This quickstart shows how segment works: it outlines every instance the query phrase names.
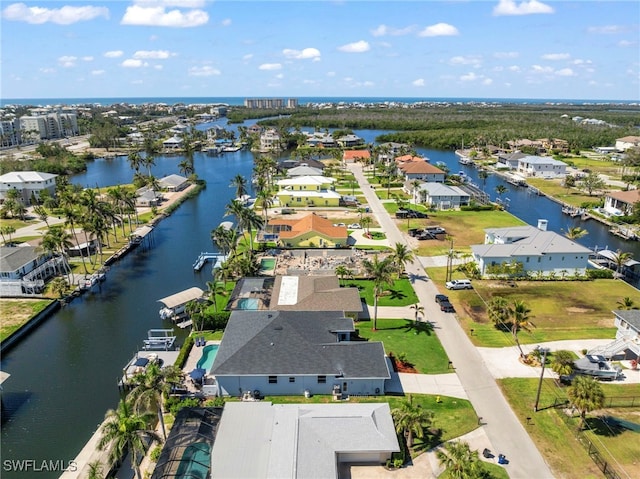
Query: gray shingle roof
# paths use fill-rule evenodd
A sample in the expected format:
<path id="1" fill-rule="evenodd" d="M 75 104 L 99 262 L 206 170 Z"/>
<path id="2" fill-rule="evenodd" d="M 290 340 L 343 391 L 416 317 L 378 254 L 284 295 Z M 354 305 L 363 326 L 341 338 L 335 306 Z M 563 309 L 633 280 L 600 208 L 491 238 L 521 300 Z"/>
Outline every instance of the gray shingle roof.
<path id="1" fill-rule="evenodd" d="M 0 247 L 0 263 L 1 265 L 0 270 L 4 272 L 12 272 L 17 270 L 39 257 L 39 255 L 36 247 L 29 246 L 11 247 Z"/>
<path id="2" fill-rule="evenodd" d="M 626 322 L 638 332 L 640 333 L 640 310 L 618 310 L 614 311 L 614 314 L 622 319 Z"/>
<path id="3" fill-rule="evenodd" d="M 362 312 L 362 304 L 359 292 L 356 288 L 340 288 L 338 276 L 307 276 L 303 275 L 298 277 L 297 300 L 295 304 L 289 305 L 278 304 L 282 283 L 283 276 L 277 276 L 274 283 L 271 298 L 270 308 L 274 310 L 303 311 L 331 311 Z"/>
<path id="4" fill-rule="evenodd" d="M 337 342 L 337 336 L 333 331 L 353 331 L 352 319 L 342 317 L 342 312 L 252 311 L 234 311 L 229 320 L 219 349 L 210 374 L 219 376 L 250 375 L 342 375 L 346 378 L 389 378 L 389 372 L 385 361 L 382 342 Z"/>

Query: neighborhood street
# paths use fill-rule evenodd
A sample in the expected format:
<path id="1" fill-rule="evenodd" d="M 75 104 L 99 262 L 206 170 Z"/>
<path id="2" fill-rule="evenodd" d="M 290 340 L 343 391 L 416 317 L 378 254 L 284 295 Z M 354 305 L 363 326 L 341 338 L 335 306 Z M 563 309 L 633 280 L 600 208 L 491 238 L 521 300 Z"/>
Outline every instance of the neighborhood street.
<path id="1" fill-rule="evenodd" d="M 496 453 L 504 454 L 509 463 L 504 466 L 511 478 L 553 478 L 552 473 L 524 428 L 508 404 L 479 352 L 451 314 L 441 312 L 433 300 L 435 294 L 440 293 L 435 285 L 429 280 L 418 258 L 406 265 L 406 271 L 412 282 L 417 295 L 425 310 L 425 318 L 433 323 L 435 332 L 452 362 L 461 384 L 481 419 L 482 427 L 491 444 L 486 446 Z M 357 180 L 372 212 L 387 235 L 390 244 L 400 243 L 407 244 L 405 238 L 385 209 L 364 175 L 361 164 L 353 163 L 347 165 Z"/>

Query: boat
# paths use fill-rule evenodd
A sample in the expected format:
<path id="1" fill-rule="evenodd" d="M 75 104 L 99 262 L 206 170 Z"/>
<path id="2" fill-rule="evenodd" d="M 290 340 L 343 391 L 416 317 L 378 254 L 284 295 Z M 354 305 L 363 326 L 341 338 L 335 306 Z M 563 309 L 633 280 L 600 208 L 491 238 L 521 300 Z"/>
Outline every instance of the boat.
<path id="1" fill-rule="evenodd" d="M 574 361 L 574 369 L 576 374 L 591 376 L 598 379 L 609 380 L 614 380 L 620 378 L 622 369 L 618 366 L 613 366 L 603 355 L 596 355 L 588 354 L 584 357 Z"/>
<path id="2" fill-rule="evenodd" d="M 143 347 L 144 350 L 162 350 L 167 351 L 172 349 L 176 340 L 173 329 L 149 329 L 147 339 L 143 341 L 144 346 Z"/>
<path id="3" fill-rule="evenodd" d="M 614 235 L 622 238 L 626 240 L 634 240 L 632 241 L 638 240 L 638 236 L 631 228 L 621 227 L 615 227 L 617 228 L 612 228 L 608 231 Z"/>
<path id="4" fill-rule="evenodd" d="M 527 187 L 528 185 L 525 178 L 522 177 L 514 174 L 507 174 L 506 177 L 506 182 L 514 186 L 523 187 Z"/>
<path id="5" fill-rule="evenodd" d="M 201 288 L 193 287 L 186 290 L 174 294 L 158 300 L 161 303 L 165 306 L 159 310 L 160 319 L 176 319 L 185 313 L 186 304 L 190 301 L 203 297 L 204 292 Z"/>

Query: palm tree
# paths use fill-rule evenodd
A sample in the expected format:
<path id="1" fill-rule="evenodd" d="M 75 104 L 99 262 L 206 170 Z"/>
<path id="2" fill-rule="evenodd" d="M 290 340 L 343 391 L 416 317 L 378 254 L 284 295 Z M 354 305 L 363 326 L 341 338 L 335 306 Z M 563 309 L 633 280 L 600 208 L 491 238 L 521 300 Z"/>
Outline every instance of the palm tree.
<path id="1" fill-rule="evenodd" d="M 508 191 L 508 188 L 503 185 L 500 185 L 496 186 L 495 190 L 498 195 L 500 200 L 502 200 L 502 195 Z"/>
<path id="2" fill-rule="evenodd" d="M 245 207 L 241 202 L 236 199 L 232 199 L 225 207 L 225 212 L 224 216 L 234 216 L 236 220 L 236 226 L 242 233 L 242 227 L 241 218 L 244 213 Z"/>
<path id="3" fill-rule="evenodd" d="M 414 204 L 418 204 L 419 200 L 418 193 L 418 188 L 422 183 L 419 179 L 415 179 L 411 181 L 411 183 L 413 196 Z"/>
<path id="4" fill-rule="evenodd" d="M 634 255 L 630 252 L 622 252 L 619 248 L 614 255 L 612 259 L 616 266 L 616 272 L 615 277 L 619 279 L 622 275 L 621 271 L 623 267 Z"/>
<path id="5" fill-rule="evenodd" d="M 341 286 L 344 286 L 344 278 L 347 277 L 352 277 L 353 272 L 344 265 L 338 265 L 335 270 L 335 274 L 339 276 L 340 278 Z"/>
<path id="6" fill-rule="evenodd" d="M 177 165 L 179 170 L 185 177 L 189 177 L 190 175 L 194 173 L 195 170 L 192 163 L 188 159 L 184 159 Z"/>
<path id="7" fill-rule="evenodd" d="M 605 398 L 604 393 L 600 384 L 595 378 L 586 376 L 579 375 L 573 379 L 572 384 L 568 389 L 567 394 L 571 403 L 580 413 L 581 420 L 579 428 L 583 428 L 585 422 L 586 414 L 591 411 L 599 409 L 603 407 Z"/>
<path id="8" fill-rule="evenodd" d="M 373 330 L 377 330 L 377 318 L 378 300 L 386 286 L 393 284 L 393 274 L 395 271 L 395 267 L 390 256 L 380 261 L 377 253 L 372 261 L 365 258 L 362 263 L 367 275 L 369 279 L 373 281 L 374 287 L 373 291 L 374 297 L 374 307 Z"/>
<path id="9" fill-rule="evenodd" d="M 406 435 L 407 447 L 409 448 L 413 447 L 414 437 L 423 438 L 427 430 L 433 424 L 434 413 L 419 406 L 413 405 L 410 400 L 402 403 L 400 407 L 394 408 L 391 412 L 397 432 Z"/>
<path id="10" fill-rule="evenodd" d="M 588 231 L 580 227 L 571 227 L 566 231 L 565 235 L 568 239 L 575 240 L 583 237 L 588 234 Z"/>
<path id="11" fill-rule="evenodd" d="M 264 221 L 253 209 L 249 208 L 244 208 L 241 213 L 240 222 L 242 224 L 242 228 L 248 232 L 249 236 L 250 249 L 253 250 L 253 231 L 258 230 L 264 226 Z"/>
<path id="12" fill-rule="evenodd" d="M 138 173 L 143 163 L 143 160 L 141 156 L 139 151 L 136 150 L 128 155 L 128 160 L 130 167 L 135 171 L 133 172 Z"/>
<path id="13" fill-rule="evenodd" d="M 505 328 L 505 324 L 508 322 L 511 315 L 511 309 L 508 302 L 506 298 L 498 296 L 494 296 L 491 300 L 488 305 L 488 315 L 490 320 L 492 320 L 497 327 Z"/>
<path id="14" fill-rule="evenodd" d="M 486 182 L 489 175 L 488 175 L 487 171 L 483 170 L 480 170 L 478 173 L 478 178 L 482 181 L 483 187 L 483 193 L 486 187 Z"/>
<path id="15" fill-rule="evenodd" d="M 453 441 L 445 444 L 443 448 L 438 450 L 436 454 L 441 466 L 443 466 L 451 479 L 469 479 L 481 477 L 481 466 L 478 451 L 471 451 L 469 443 L 461 441 Z"/>
<path id="16" fill-rule="evenodd" d="M 241 174 L 237 174 L 231 181 L 230 187 L 234 187 L 236 191 L 236 198 L 240 198 L 247 193 L 247 181 L 245 177 Z"/>
<path id="17" fill-rule="evenodd" d="M 425 308 L 417 303 L 409 307 L 414 310 L 414 321 L 418 323 L 418 316 L 423 316 Z"/>
<path id="18" fill-rule="evenodd" d="M 268 210 L 274 203 L 274 195 L 270 190 L 265 188 L 259 191 L 256 198 L 260 201 L 264 215 L 264 224 L 266 225 L 268 222 Z"/>
<path id="19" fill-rule="evenodd" d="M 209 301 L 213 304 L 215 313 L 219 312 L 218 311 L 217 302 L 217 296 L 222 295 L 226 295 L 227 292 L 225 284 L 221 281 L 216 281 L 215 276 L 213 281 L 208 281 L 206 284 L 208 291 L 208 295 Z"/>
<path id="20" fill-rule="evenodd" d="M 0 226 L 0 235 L 2 238 L 3 242 L 5 245 L 12 242 L 12 235 L 16 232 L 16 228 L 14 226 L 8 225 L 2 225 L 4 226 Z M 8 239 L 6 238 L 5 235 L 7 235 Z"/>
<path id="21" fill-rule="evenodd" d="M 530 320 L 529 314 L 531 311 L 523 301 L 519 300 L 514 300 L 513 307 L 511 310 L 511 333 L 520 351 L 521 358 L 525 357 L 518 339 L 518 333 L 520 330 L 524 330 L 528 332 L 535 326 Z"/>
<path id="22" fill-rule="evenodd" d="M 570 351 L 564 350 L 559 350 L 553 353 L 553 357 L 551 363 L 551 368 L 554 372 L 560 376 L 569 376 L 573 373 L 574 369 L 574 359 L 573 355 Z"/>
<path id="23" fill-rule="evenodd" d="M 149 439 L 161 442 L 161 439 L 153 430 L 149 429 L 150 422 L 153 416 L 152 412 L 138 415 L 133 412 L 125 400 L 120 400 L 117 410 L 108 410 L 101 428 L 101 437 L 98 443 L 98 450 L 104 450 L 108 446 L 112 446 L 109 456 L 111 461 L 115 463 L 122 460 L 127 451 L 131 454 L 131 462 L 137 478 L 141 479 L 139 464 L 139 457 L 145 454 L 150 446 Z"/>
<path id="24" fill-rule="evenodd" d="M 44 206 L 40 205 L 36 205 L 33 209 L 34 213 L 37 215 L 40 220 L 45 222 L 47 227 L 49 226 L 48 219 L 48 212 L 46 208 Z"/>
<path id="25" fill-rule="evenodd" d="M 640 309 L 634 303 L 633 299 L 629 297 L 625 297 L 623 298 L 617 302 L 619 309 L 624 310 L 629 310 Z"/>
<path id="26" fill-rule="evenodd" d="M 175 366 L 171 366 L 161 367 L 157 362 L 153 362 L 140 374 L 134 375 L 132 379 L 133 389 L 129 392 L 128 396 L 131 400 L 134 407 L 134 411 L 138 413 L 151 410 L 157 408 L 158 419 L 162 427 L 163 436 L 166 441 L 166 433 L 163 416 L 163 398 L 168 395 L 174 387 L 181 384 L 183 380 L 183 374 L 181 369 Z"/>
<path id="27" fill-rule="evenodd" d="M 402 243 L 395 243 L 394 249 L 391 256 L 394 262 L 396 263 L 398 272 L 400 275 L 404 270 L 407 262 L 412 261 L 414 257 L 413 253 L 411 251 L 407 245 Z"/>
<path id="28" fill-rule="evenodd" d="M 373 221 L 371 217 L 369 216 L 365 216 L 361 218 L 361 225 L 365 230 L 368 235 L 369 233 L 369 228 Z"/>

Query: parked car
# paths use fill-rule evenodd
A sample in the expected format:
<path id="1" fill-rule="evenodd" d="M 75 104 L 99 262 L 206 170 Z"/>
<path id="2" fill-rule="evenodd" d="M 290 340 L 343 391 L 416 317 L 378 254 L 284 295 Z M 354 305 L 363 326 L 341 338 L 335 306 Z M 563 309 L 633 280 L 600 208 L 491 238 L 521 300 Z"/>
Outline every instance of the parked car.
<path id="1" fill-rule="evenodd" d="M 470 280 L 466 279 L 461 279 L 463 280 L 455 280 L 449 281 L 445 283 L 445 287 L 448 289 L 454 290 L 469 289 L 473 289 L 473 287 Z"/>
<path id="2" fill-rule="evenodd" d="M 423 240 L 436 239 L 435 235 L 427 231 L 422 231 L 415 237 L 419 240 Z"/>
<path id="3" fill-rule="evenodd" d="M 408 234 L 412 237 L 415 237 L 421 234 L 424 230 L 421 228 L 412 228 L 408 230 Z"/>
<path id="4" fill-rule="evenodd" d="M 441 311 L 449 313 L 450 312 L 455 312 L 455 308 L 454 307 L 450 302 L 446 301 L 447 302 L 442 302 L 440 303 L 440 307 Z"/>
<path id="5" fill-rule="evenodd" d="M 426 227 L 425 230 L 430 233 L 435 235 L 440 234 L 446 234 L 446 230 L 443 228 L 439 226 L 429 226 L 431 227 Z"/>
<path id="6" fill-rule="evenodd" d="M 353 223 L 346 226 L 350 229 L 361 229 L 361 225 L 358 223 Z"/>
<path id="7" fill-rule="evenodd" d="M 435 297 L 435 301 L 436 303 L 449 302 L 449 298 L 446 295 L 442 294 L 436 294 Z"/>
<path id="8" fill-rule="evenodd" d="M 341 222 L 342 223 L 336 223 L 332 225 L 335 227 L 346 227 L 346 224 Z"/>
<path id="9" fill-rule="evenodd" d="M 398 210 L 397 210 L 395 215 L 397 219 L 416 218 L 428 218 L 427 214 L 419 211 L 408 209 L 400 209 Z"/>

